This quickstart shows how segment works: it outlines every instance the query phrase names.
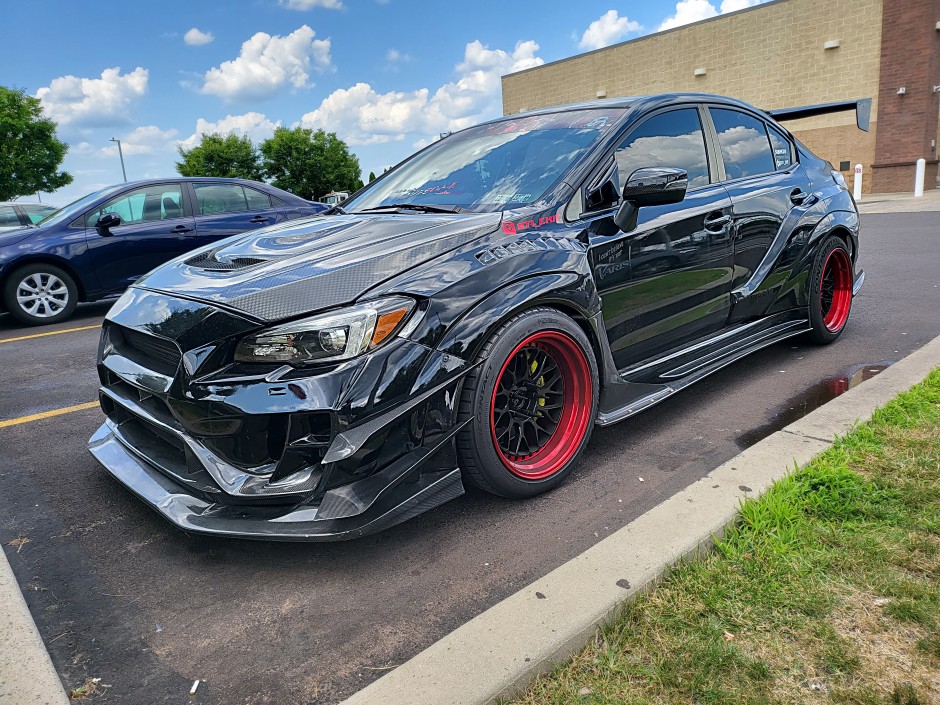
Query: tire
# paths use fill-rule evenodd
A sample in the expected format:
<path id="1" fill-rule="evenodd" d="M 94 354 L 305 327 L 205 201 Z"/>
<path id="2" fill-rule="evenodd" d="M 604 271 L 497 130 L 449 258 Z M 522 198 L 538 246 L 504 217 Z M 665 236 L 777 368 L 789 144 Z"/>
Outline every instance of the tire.
<path id="1" fill-rule="evenodd" d="M 36 326 L 57 323 L 67 319 L 73 314 L 78 302 L 78 288 L 73 278 L 61 268 L 47 264 L 40 263 L 24 266 L 14 271 L 5 282 L 2 294 L 5 308 L 15 318 L 24 324 Z"/>
<path id="2" fill-rule="evenodd" d="M 812 341 L 818 344 L 829 344 L 836 340 L 844 329 L 850 313 L 853 299 L 854 271 L 850 255 L 842 239 L 836 236 L 831 236 L 825 241 L 817 254 L 810 273 L 809 306 L 811 329 L 809 336 Z"/>
<path id="3" fill-rule="evenodd" d="M 553 309 L 535 308 L 511 317 L 487 342 L 477 358 L 483 364 L 467 376 L 461 392 L 458 420 L 473 419 L 457 438 L 458 461 L 466 480 L 484 491 L 510 498 L 527 498 L 552 489 L 565 480 L 575 467 L 590 439 L 597 410 L 599 391 L 597 365 L 589 339 L 573 320 Z"/>

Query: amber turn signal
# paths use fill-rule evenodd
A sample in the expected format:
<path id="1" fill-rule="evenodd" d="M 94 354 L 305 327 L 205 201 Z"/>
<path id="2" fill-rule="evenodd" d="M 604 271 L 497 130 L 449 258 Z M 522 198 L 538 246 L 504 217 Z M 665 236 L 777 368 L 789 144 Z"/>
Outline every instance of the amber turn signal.
<path id="1" fill-rule="evenodd" d="M 409 312 L 411 308 L 402 308 L 380 315 L 377 320 L 370 346 L 373 347 L 379 344 L 392 334 L 402 320 Z"/>

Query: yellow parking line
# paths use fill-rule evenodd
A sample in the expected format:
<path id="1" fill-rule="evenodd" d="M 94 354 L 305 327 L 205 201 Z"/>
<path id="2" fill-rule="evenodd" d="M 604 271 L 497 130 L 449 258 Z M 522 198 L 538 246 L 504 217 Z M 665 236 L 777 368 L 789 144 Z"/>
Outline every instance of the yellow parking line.
<path id="1" fill-rule="evenodd" d="M 100 328 L 100 324 L 85 326 L 40 333 L 4 339 L 0 339 L 0 344 L 13 342 L 54 335 Z"/>
<path id="2" fill-rule="evenodd" d="M 99 402 L 95 401 L 43 412 L 11 419 L 0 421 L 0 428 L 12 426 L 31 422 L 70 413 L 94 408 L 99 406 Z"/>

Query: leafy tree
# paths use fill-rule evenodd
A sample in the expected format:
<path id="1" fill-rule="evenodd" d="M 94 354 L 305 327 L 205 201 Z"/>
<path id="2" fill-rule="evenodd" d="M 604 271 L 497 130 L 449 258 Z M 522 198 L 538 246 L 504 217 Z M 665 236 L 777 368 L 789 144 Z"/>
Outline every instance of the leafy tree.
<path id="1" fill-rule="evenodd" d="M 178 150 L 182 161 L 176 163 L 177 172 L 184 176 L 203 176 L 260 180 L 263 175 L 258 151 L 247 136 L 232 134 L 223 135 L 218 133 L 208 134 L 203 133 L 200 144 L 188 150 L 180 146 Z"/>
<path id="2" fill-rule="evenodd" d="M 73 178 L 70 174 L 58 170 L 68 149 L 67 145 L 56 137 L 56 123 L 43 116 L 40 101 L 21 90 L 14 90 L 0 86 L 0 164 L 0 200 L 8 200 L 40 191 L 51 192 L 72 182 Z"/>
<path id="3" fill-rule="evenodd" d="M 369 183 L 370 183 L 376 179 L 376 176 L 374 172 L 372 171 L 370 171 L 369 176 Z"/>
<path id="4" fill-rule="evenodd" d="M 331 191 L 355 191 L 362 187 L 360 167 L 358 159 L 335 133 L 327 133 L 321 129 L 316 131 L 300 127 L 290 129 L 281 127 L 276 130 L 273 136 L 260 144 L 264 170 L 274 185 L 307 199 L 316 199 Z"/>

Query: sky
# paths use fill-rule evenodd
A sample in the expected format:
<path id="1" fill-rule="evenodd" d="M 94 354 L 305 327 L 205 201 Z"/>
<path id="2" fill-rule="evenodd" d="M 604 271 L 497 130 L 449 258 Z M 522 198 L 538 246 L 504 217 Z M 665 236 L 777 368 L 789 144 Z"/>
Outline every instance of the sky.
<path id="1" fill-rule="evenodd" d="M 555 0 L 473 0 L 461 3 L 423 2 L 416 0 L 163 0 L 159 3 L 93 0 L 35 0 L 29 3 L 4 0 L 4 49 L 0 58 L 0 85 L 21 89 L 41 100 L 45 114 L 58 123 L 59 137 L 70 146 L 63 168 L 74 176 L 73 184 L 41 198 L 60 207 L 98 188 L 123 180 L 114 138 L 121 139 L 128 180 L 174 176 L 178 145 L 193 147 L 202 133 L 239 133 L 259 143 L 279 126 L 321 128 L 337 133 L 359 158 L 364 177 L 394 165 L 439 135 L 501 115 L 501 75 L 758 4 L 765 0 L 580 0 L 574 3 Z"/>

